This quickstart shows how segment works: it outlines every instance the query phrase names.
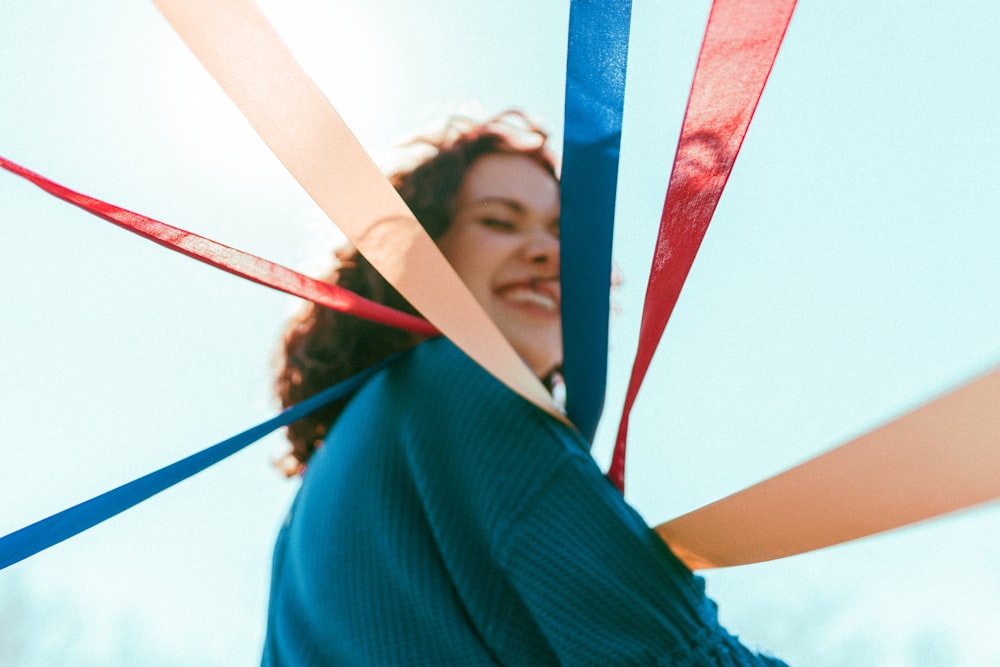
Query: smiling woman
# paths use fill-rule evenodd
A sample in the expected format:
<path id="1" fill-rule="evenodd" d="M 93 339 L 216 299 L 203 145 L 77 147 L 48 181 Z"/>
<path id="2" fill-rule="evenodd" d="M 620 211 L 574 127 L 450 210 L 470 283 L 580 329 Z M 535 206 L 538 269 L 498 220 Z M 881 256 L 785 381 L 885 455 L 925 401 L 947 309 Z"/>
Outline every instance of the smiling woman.
<path id="1" fill-rule="evenodd" d="M 702 583 L 671 552 L 600 472 L 579 432 L 506 389 L 444 337 L 426 341 L 311 306 L 290 327 L 277 389 L 288 405 L 394 352 L 399 355 L 344 403 L 291 428 L 293 469 L 303 474 L 302 486 L 276 542 L 264 665 L 575 664 L 783 665 L 747 649 L 721 627 Z M 417 166 L 392 176 L 393 184 L 516 351 L 539 377 L 551 376 L 562 363 L 559 310 L 559 184 L 540 129 L 527 127 L 543 140 L 525 148 L 511 139 L 518 130 L 499 119 L 448 131 L 430 142 L 435 151 Z M 354 251 L 346 250 L 333 280 L 397 307 L 408 307 Z"/>

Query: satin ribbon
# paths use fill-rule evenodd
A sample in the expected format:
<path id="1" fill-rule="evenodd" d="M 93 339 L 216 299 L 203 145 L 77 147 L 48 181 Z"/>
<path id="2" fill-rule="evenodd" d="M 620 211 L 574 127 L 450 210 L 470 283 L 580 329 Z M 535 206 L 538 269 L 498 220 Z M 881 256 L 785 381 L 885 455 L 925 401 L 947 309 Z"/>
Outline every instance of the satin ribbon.
<path id="1" fill-rule="evenodd" d="M 311 278 L 261 258 L 142 215 L 69 189 L 0 156 L 0 167 L 26 179 L 45 191 L 94 215 L 170 249 L 259 284 L 303 298 L 332 309 L 426 336 L 437 336 L 437 330 L 425 320 L 369 300 L 341 287 Z"/>
<path id="2" fill-rule="evenodd" d="M 395 355 L 283 411 L 276 416 L 239 434 L 165 467 L 18 530 L 0 538 L 0 570 L 5 568 L 86 530 L 122 512 L 236 453 L 270 433 L 360 388 L 369 378 L 399 356 Z"/>
<path id="3" fill-rule="evenodd" d="M 558 419 L 565 420 L 555 408 L 550 395 L 501 334 L 313 81 L 304 73 L 264 15 L 250 0 L 153 0 L 157 7 L 292 175 L 381 275 L 449 339 L 507 386 Z"/>
<path id="4" fill-rule="evenodd" d="M 915 410 L 845 444 L 745 490 L 656 527 L 658 533 L 691 570 L 741 565 L 786 557 L 868 536 L 1000 498 L 1000 367 Z"/>
<path id="5" fill-rule="evenodd" d="M 613 230 L 632 2 L 616 0 L 575 0 L 571 3 L 567 63 L 563 165 L 561 175 L 561 299 L 564 358 L 562 372 L 566 382 L 566 414 L 588 441 L 592 442 L 603 407 L 606 385 Z"/>
<path id="6" fill-rule="evenodd" d="M 629 415 L 649 365 L 725 186 L 795 6 L 795 0 L 714 0 L 697 65 L 666 196 L 646 294 L 636 358 L 633 365 L 612 461 L 608 475 L 619 489 L 624 489 L 624 466 Z"/>
<path id="7" fill-rule="evenodd" d="M 658 527 L 657 531 L 692 570 L 737 565 L 779 558 L 855 539 L 1000 497 L 1000 448 L 995 446 L 1000 439 L 1000 368 L 963 387 L 849 443 L 753 487 Z M 650 280 L 650 296 L 655 286 L 666 290 L 670 303 L 654 308 L 648 298 L 642 326 L 646 334 L 648 321 L 663 319 L 663 324 L 649 326 L 658 341 L 730 169 L 757 98 L 732 119 L 742 130 L 708 114 L 716 128 L 729 134 L 698 131 L 695 98 L 699 83 L 697 75 L 664 209 L 664 217 Z M 231 454 L 269 432 L 360 386 L 366 376 L 347 381 L 290 409 L 275 418 L 193 456 L 0 539 L 0 569 L 90 527 Z M 717 71 L 724 63 L 712 61 L 707 34 L 697 71 L 712 71 L 724 81 L 733 81 L 731 73 Z M 719 1 L 715 3 L 709 25 L 737 21 L 729 12 L 735 3 Z M 683 269 L 660 274 L 679 254 L 688 259 Z M 740 49 L 739 40 L 727 46 L 722 39 L 713 45 L 716 59 L 727 48 Z M 639 384 L 648 364 L 648 357 L 638 374 Z M 771 29 L 781 23 L 769 13 Z M 27 169 L 10 169 L 29 179 Z M 790 14 L 794 2 L 774 3 L 785 6 Z"/>

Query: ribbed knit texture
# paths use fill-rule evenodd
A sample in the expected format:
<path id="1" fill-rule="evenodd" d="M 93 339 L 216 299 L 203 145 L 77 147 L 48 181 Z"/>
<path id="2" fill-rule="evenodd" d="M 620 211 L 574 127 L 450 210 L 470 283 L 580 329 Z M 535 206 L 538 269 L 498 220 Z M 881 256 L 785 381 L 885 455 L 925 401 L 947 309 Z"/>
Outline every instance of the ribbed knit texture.
<path id="1" fill-rule="evenodd" d="M 263 665 L 274 666 L 365 665 L 618 665 L 737 666 L 785 664 L 750 652 L 718 625 L 714 604 L 705 597 L 702 579 L 691 575 L 594 465 L 583 438 L 502 386 L 444 338 L 427 341 L 372 379 L 352 400 L 310 465 L 276 547 Z"/>

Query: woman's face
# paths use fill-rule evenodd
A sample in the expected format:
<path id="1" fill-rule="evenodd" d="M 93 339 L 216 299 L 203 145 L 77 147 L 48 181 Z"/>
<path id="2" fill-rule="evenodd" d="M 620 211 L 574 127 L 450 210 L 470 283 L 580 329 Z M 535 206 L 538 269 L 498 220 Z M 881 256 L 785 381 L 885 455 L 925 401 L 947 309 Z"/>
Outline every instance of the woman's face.
<path id="1" fill-rule="evenodd" d="M 517 352 L 540 378 L 562 363 L 559 270 L 559 187 L 557 182 L 542 166 L 526 156 L 513 154 L 490 154 L 477 159 L 467 171 L 456 199 L 451 224 L 437 244 L 467 286 Z"/>

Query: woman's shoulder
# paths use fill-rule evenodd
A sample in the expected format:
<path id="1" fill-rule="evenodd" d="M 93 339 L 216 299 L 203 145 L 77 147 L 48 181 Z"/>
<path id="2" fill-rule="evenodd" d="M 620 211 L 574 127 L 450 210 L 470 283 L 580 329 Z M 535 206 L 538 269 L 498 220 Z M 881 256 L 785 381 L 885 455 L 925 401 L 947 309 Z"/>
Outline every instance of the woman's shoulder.
<path id="1" fill-rule="evenodd" d="M 461 409 L 460 414 L 485 417 L 489 414 L 504 414 L 509 419 L 522 420 L 529 424 L 541 426 L 550 422 L 563 428 L 569 435 L 572 431 L 513 391 L 484 369 L 451 341 L 442 336 L 423 342 L 386 371 L 387 385 L 415 410 L 424 410 L 435 407 Z"/>
<path id="2" fill-rule="evenodd" d="M 578 433 L 506 387 L 446 339 L 433 339 L 422 344 L 388 368 L 375 391 L 393 411 L 386 415 L 392 424 L 385 424 L 386 440 L 396 441 L 395 450 L 403 455 L 415 476 L 427 482 L 428 489 L 445 479 L 448 490 L 466 501 L 493 504 L 506 498 L 511 506 L 517 505 L 573 458 L 591 462 L 588 445 Z"/>
<path id="3" fill-rule="evenodd" d="M 489 373 L 484 370 L 454 343 L 443 335 L 425 341 L 413 348 L 399 363 L 392 366 L 393 370 L 420 375 L 419 381 L 433 378 L 442 380 L 451 379 L 460 381 L 464 378 L 477 382 L 487 378 L 494 381 L 483 384 L 484 389 L 495 383 L 499 384 Z"/>

